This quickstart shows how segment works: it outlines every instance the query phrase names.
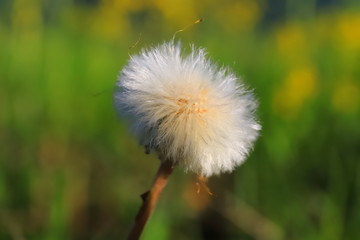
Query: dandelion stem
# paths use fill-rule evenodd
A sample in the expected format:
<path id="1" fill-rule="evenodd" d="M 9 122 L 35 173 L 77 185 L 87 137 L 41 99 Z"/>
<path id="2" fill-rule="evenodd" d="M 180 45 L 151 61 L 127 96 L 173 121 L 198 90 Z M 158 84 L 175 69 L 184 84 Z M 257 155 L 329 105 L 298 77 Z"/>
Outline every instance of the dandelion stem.
<path id="1" fill-rule="evenodd" d="M 137 240 L 140 236 L 148 219 L 152 213 L 158 201 L 160 195 L 163 189 L 167 185 L 169 175 L 173 172 L 173 165 L 169 161 L 165 161 L 161 163 L 161 164 L 156 175 L 153 183 L 150 189 L 146 192 L 141 195 L 143 202 L 141 207 L 135 219 L 135 222 L 128 236 L 127 240 Z"/>

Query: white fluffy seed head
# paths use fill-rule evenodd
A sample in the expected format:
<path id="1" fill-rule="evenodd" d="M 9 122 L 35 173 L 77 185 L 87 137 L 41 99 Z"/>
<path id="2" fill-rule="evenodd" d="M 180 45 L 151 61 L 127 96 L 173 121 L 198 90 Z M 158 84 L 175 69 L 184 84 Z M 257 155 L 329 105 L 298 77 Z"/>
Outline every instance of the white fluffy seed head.
<path id="1" fill-rule="evenodd" d="M 116 109 L 123 115 L 129 117 L 140 143 L 158 153 L 162 161 L 171 161 L 182 166 L 187 171 L 192 171 L 206 177 L 223 172 L 231 171 L 245 160 L 251 149 L 261 127 L 256 121 L 253 114 L 257 105 L 251 92 L 245 89 L 240 80 L 227 69 L 219 68 L 208 60 L 203 49 L 192 48 L 190 54 L 184 56 L 181 52 L 181 45 L 168 42 L 153 48 L 143 51 L 138 55 L 132 56 L 129 62 L 122 70 L 117 82 L 117 89 L 114 97 Z"/>

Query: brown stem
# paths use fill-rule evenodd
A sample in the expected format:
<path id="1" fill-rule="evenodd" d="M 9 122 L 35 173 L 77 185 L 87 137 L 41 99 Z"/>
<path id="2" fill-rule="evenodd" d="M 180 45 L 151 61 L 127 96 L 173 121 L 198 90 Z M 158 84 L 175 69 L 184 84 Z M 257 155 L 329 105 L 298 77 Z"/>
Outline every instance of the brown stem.
<path id="1" fill-rule="evenodd" d="M 173 165 L 168 161 L 164 161 L 160 166 L 156 175 L 152 186 L 150 190 L 141 195 L 143 202 L 141 207 L 135 219 L 135 222 L 128 236 L 127 240 L 138 240 L 141 234 L 148 219 L 153 211 L 156 204 L 163 189 L 166 185 L 168 180 L 169 175 L 173 172 Z"/>

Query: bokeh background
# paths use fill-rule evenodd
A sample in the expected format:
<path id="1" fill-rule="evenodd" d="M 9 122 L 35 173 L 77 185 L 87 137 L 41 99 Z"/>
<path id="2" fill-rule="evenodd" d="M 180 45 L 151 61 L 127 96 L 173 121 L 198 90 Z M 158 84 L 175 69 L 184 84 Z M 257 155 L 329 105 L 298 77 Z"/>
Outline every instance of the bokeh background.
<path id="1" fill-rule="evenodd" d="M 224 239 L 267 240 L 288 239 L 315 240 L 360 239 L 360 10 L 360 1 L 320 0 L 229 0 L 223 1 L 185 0 L 0 0 L 0 239 L 62 239 L 125 239 L 141 202 L 138 196 L 148 188 L 159 165 L 155 155 L 146 155 L 128 130 L 125 122 L 116 116 L 112 98 L 116 79 L 119 71 L 129 58 L 128 49 L 142 36 L 137 46 L 129 51 L 134 54 L 146 47 L 170 40 L 175 32 L 200 18 L 206 19 L 176 36 L 187 50 L 190 43 L 207 48 L 210 57 L 220 65 L 230 66 L 254 90 L 260 104 L 257 114 L 263 126 L 262 134 L 248 160 L 233 173 L 211 178 L 209 184 L 215 196 L 211 197 L 205 193 L 196 194 L 195 177 L 176 168 L 143 235 L 143 239 Z"/>

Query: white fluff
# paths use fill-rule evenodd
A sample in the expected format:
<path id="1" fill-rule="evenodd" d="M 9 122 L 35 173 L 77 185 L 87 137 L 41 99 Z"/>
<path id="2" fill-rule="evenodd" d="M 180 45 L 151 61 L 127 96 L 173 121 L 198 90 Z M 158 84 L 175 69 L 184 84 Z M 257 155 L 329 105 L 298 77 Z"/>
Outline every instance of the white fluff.
<path id="1" fill-rule="evenodd" d="M 132 56 L 129 62 L 122 70 L 117 82 L 117 87 L 114 98 L 117 110 L 129 117 L 141 144 L 156 151 L 162 161 L 169 160 L 184 167 L 186 171 L 191 171 L 207 177 L 212 175 L 231 171 L 245 160 L 251 149 L 261 127 L 255 120 L 253 113 L 257 105 L 251 92 L 245 89 L 239 78 L 226 69 L 218 67 L 209 61 L 204 50 L 192 48 L 190 54 L 184 56 L 181 52 L 181 45 L 170 42 L 143 51 L 138 55 Z"/>

